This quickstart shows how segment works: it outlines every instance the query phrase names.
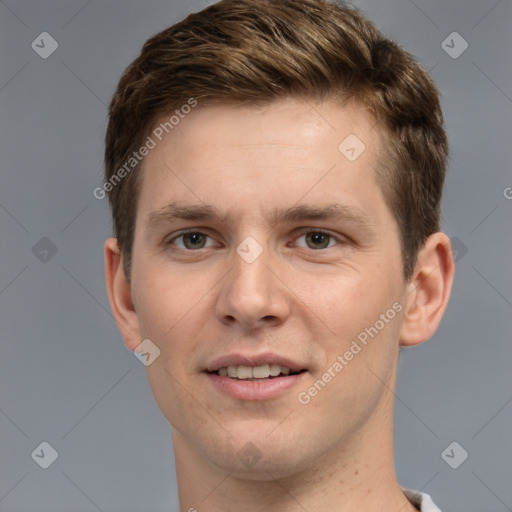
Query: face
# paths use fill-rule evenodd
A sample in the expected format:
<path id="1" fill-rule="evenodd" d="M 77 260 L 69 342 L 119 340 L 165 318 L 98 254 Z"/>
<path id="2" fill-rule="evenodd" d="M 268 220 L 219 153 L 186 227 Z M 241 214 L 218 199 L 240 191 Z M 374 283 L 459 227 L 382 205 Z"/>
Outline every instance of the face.
<path id="1" fill-rule="evenodd" d="M 213 467 L 263 478 L 266 472 L 285 475 L 313 463 L 332 450 L 358 446 L 357 441 L 393 414 L 386 386 L 393 385 L 406 284 L 403 279 L 398 228 L 376 181 L 382 137 L 368 111 L 357 106 L 289 99 L 276 101 L 264 107 L 199 106 L 151 150 L 145 161 L 135 229 L 131 282 L 131 295 L 142 339 L 148 338 L 160 349 L 160 356 L 146 369 L 157 402 L 184 450 L 197 453 Z M 246 455 L 258 462 L 249 466 Z"/>

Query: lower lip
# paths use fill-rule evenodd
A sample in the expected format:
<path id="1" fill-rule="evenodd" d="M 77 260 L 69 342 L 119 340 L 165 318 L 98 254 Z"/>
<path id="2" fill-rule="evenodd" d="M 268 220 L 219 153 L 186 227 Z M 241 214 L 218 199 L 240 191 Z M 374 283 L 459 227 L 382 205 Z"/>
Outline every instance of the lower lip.
<path id="1" fill-rule="evenodd" d="M 277 397 L 300 382 L 308 372 L 301 372 L 303 373 L 292 375 L 272 378 L 267 380 L 255 381 L 239 379 L 233 379 L 213 373 L 205 373 L 214 386 L 223 393 L 227 394 L 238 400 L 249 400 L 256 401 L 269 400 Z"/>

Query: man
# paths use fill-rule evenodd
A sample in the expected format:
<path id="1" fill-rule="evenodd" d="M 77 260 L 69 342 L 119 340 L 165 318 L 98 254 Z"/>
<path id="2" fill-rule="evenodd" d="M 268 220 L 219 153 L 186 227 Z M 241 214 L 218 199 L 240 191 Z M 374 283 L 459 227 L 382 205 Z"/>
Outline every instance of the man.
<path id="1" fill-rule="evenodd" d="M 437 90 L 423 68 L 354 9 L 318 0 L 223 0 L 147 40 L 140 55 L 125 71 L 112 101 L 106 141 L 106 189 L 111 203 L 115 234 L 105 245 L 107 290 L 115 318 L 128 348 L 144 355 L 155 400 L 172 427 L 181 511 L 306 511 L 383 512 L 438 511 L 429 496 L 400 488 L 394 472 L 392 439 L 393 393 L 400 347 L 420 344 L 434 334 L 448 301 L 455 268 L 448 237 L 439 231 L 439 211 L 448 149 Z"/>

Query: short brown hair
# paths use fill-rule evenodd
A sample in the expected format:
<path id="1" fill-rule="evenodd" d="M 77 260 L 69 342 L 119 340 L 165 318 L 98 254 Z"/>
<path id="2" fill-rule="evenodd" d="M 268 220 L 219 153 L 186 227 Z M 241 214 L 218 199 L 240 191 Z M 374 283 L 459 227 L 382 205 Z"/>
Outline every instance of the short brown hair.
<path id="1" fill-rule="evenodd" d="M 122 251 L 125 271 L 129 278 L 141 167 L 137 164 L 132 171 L 123 173 L 123 179 L 113 184 L 116 173 L 142 144 L 155 125 L 156 120 L 190 102 L 191 98 L 203 105 L 218 103 L 247 105 L 267 102 L 287 96 L 353 99 L 369 107 L 387 139 L 377 175 L 384 197 L 399 226 L 405 279 L 411 276 L 418 252 L 429 235 L 439 230 L 440 207 L 448 148 L 437 89 L 429 75 L 414 58 L 385 36 L 355 8 L 322 0 L 221 0 L 150 38 L 144 45 L 140 55 L 123 73 L 110 105 L 105 154 L 105 175 L 113 217 L 114 231 Z"/>

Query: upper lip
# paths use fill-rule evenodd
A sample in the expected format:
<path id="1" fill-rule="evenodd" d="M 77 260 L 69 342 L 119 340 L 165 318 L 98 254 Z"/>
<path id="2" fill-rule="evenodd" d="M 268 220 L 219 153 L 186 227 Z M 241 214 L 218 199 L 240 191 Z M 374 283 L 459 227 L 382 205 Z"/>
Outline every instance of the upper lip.
<path id="1" fill-rule="evenodd" d="M 293 372 L 297 372 L 306 368 L 304 366 L 288 358 L 272 353 L 264 353 L 253 355 L 243 354 L 231 354 L 219 357 L 212 361 L 207 367 L 205 371 L 210 372 L 215 372 L 222 368 L 232 366 L 246 366 L 253 367 L 268 364 L 278 364 L 282 366 L 290 368 Z"/>

